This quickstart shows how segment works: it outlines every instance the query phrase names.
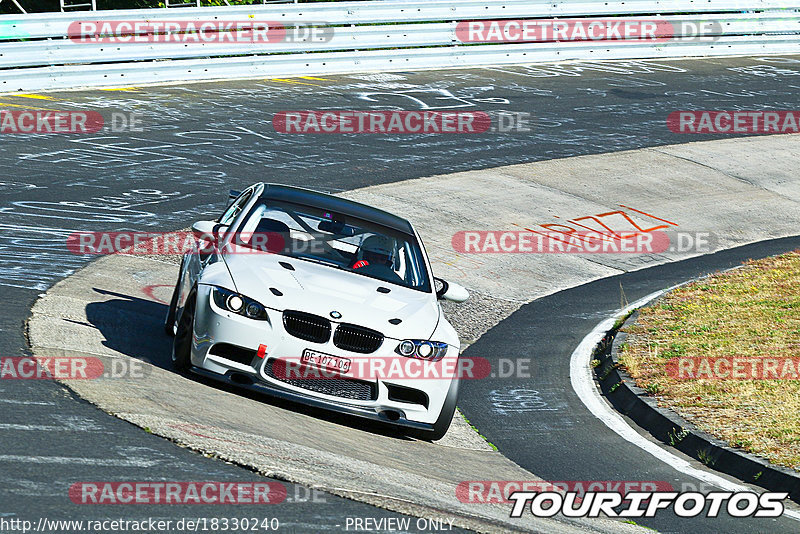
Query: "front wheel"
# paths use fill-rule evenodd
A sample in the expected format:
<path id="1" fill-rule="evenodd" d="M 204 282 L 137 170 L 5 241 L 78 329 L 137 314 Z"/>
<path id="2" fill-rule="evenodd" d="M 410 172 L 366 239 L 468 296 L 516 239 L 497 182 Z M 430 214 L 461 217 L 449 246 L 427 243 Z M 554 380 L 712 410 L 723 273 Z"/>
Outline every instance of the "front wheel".
<path id="1" fill-rule="evenodd" d="M 184 264 L 184 259 L 182 257 L 178 277 L 168 308 L 164 326 L 164 330 L 167 336 L 171 337 L 175 335 L 175 323 L 179 292 L 182 280 L 182 276 Z"/>
<path id="2" fill-rule="evenodd" d="M 445 435 L 451 424 L 455 412 L 458 395 L 459 385 L 459 379 L 456 378 L 452 380 L 445 402 L 432 430 L 412 430 L 407 432 L 408 436 L 423 440 L 436 441 L 442 439 Z"/>
<path id="3" fill-rule="evenodd" d="M 172 360 L 174 368 L 180 372 L 186 372 L 191 366 L 191 352 L 194 324 L 194 319 L 197 296 L 195 289 L 189 295 L 179 320 L 173 346 Z"/>

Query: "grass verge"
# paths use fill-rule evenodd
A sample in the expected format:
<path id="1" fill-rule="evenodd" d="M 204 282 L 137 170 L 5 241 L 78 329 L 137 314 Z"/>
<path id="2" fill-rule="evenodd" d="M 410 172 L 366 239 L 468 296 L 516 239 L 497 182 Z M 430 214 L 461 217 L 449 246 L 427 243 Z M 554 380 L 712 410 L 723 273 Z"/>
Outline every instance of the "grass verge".
<path id="1" fill-rule="evenodd" d="M 660 404 L 670 408 L 705 431 L 736 447 L 764 457 L 773 463 L 800 470 L 800 380 L 792 378 L 770 379 L 751 379 L 749 372 L 739 373 L 736 378 L 720 378 L 721 374 L 682 373 L 676 371 L 681 362 L 720 359 L 742 362 L 742 368 L 746 371 L 773 359 L 783 362 L 779 368 L 779 377 L 800 377 L 796 366 L 800 355 L 800 250 L 792 253 L 747 263 L 739 269 L 714 275 L 673 291 L 652 306 L 642 309 L 636 322 L 622 329 L 629 335 L 621 350 L 620 361 L 639 386 L 657 398 Z"/>

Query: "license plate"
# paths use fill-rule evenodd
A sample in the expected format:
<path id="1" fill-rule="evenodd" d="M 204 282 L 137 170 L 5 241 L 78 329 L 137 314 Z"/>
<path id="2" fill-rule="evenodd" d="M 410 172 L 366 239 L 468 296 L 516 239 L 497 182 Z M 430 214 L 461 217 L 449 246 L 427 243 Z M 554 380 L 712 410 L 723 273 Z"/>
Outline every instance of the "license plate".
<path id="1" fill-rule="evenodd" d="M 351 366 L 351 360 L 346 358 L 331 355 L 307 349 L 302 353 L 301 360 L 302 363 L 309 364 L 325 370 L 336 371 L 343 373 L 348 373 Z"/>

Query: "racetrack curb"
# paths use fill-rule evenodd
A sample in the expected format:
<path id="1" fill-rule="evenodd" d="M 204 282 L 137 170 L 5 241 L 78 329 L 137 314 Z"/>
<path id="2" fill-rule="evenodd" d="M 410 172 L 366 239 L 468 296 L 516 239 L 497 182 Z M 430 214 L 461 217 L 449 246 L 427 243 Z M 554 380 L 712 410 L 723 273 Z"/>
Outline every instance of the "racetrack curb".
<path id="1" fill-rule="evenodd" d="M 670 409 L 660 406 L 657 399 L 649 395 L 647 391 L 637 386 L 635 381 L 619 364 L 619 348 L 626 340 L 628 333 L 621 331 L 625 325 L 634 323 L 638 317 L 640 309 L 656 305 L 666 294 L 662 294 L 635 311 L 608 333 L 597 346 L 593 357 L 601 362 L 595 368 L 595 375 L 605 397 L 618 411 L 629 417 L 637 424 L 663 443 L 673 447 L 713 469 L 735 477 L 747 483 L 757 485 L 771 491 L 788 493 L 791 500 L 800 503 L 800 473 L 791 469 L 771 464 L 765 459 L 732 447 L 726 443 L 703 431 Z"/>

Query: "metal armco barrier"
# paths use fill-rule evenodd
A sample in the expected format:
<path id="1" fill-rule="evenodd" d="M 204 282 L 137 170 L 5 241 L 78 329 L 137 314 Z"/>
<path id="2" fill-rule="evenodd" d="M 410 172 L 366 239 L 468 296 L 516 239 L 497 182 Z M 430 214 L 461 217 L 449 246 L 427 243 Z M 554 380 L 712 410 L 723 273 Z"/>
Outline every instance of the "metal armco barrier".
<path id="1" fill-rule="evenodd" d="M 800 0 L 670 0 L 582 1 L 504 0 L 432 0 L 423 2 L 394 0 L 382 1 L 268 4 L 245 6 L 54 13 L 0 16 L 0 92 L 235 78 L 477 66 L 574 60 L 662 58 L 669 57 L 800 53 Z M 463 43 L 456 31 L 459 21 L 563 18 L 614 17 L 616 22 L 651 20 L 682 28 L 669 39 L 501 43 Z M 85 42 L 75 37 L 76 23 L 113 23 L 117 21 L 142 22 L 149 28 L 160 22 L 271 22 L 307 30 L 314 27 L 328 38 L 266 42 L 136 42 Z M 713 30 L 699 39 L 690 32 L 701 23 L 711 23 Z M 138 35 L 147 41 L 148 30 L 141 30 Z"/>

